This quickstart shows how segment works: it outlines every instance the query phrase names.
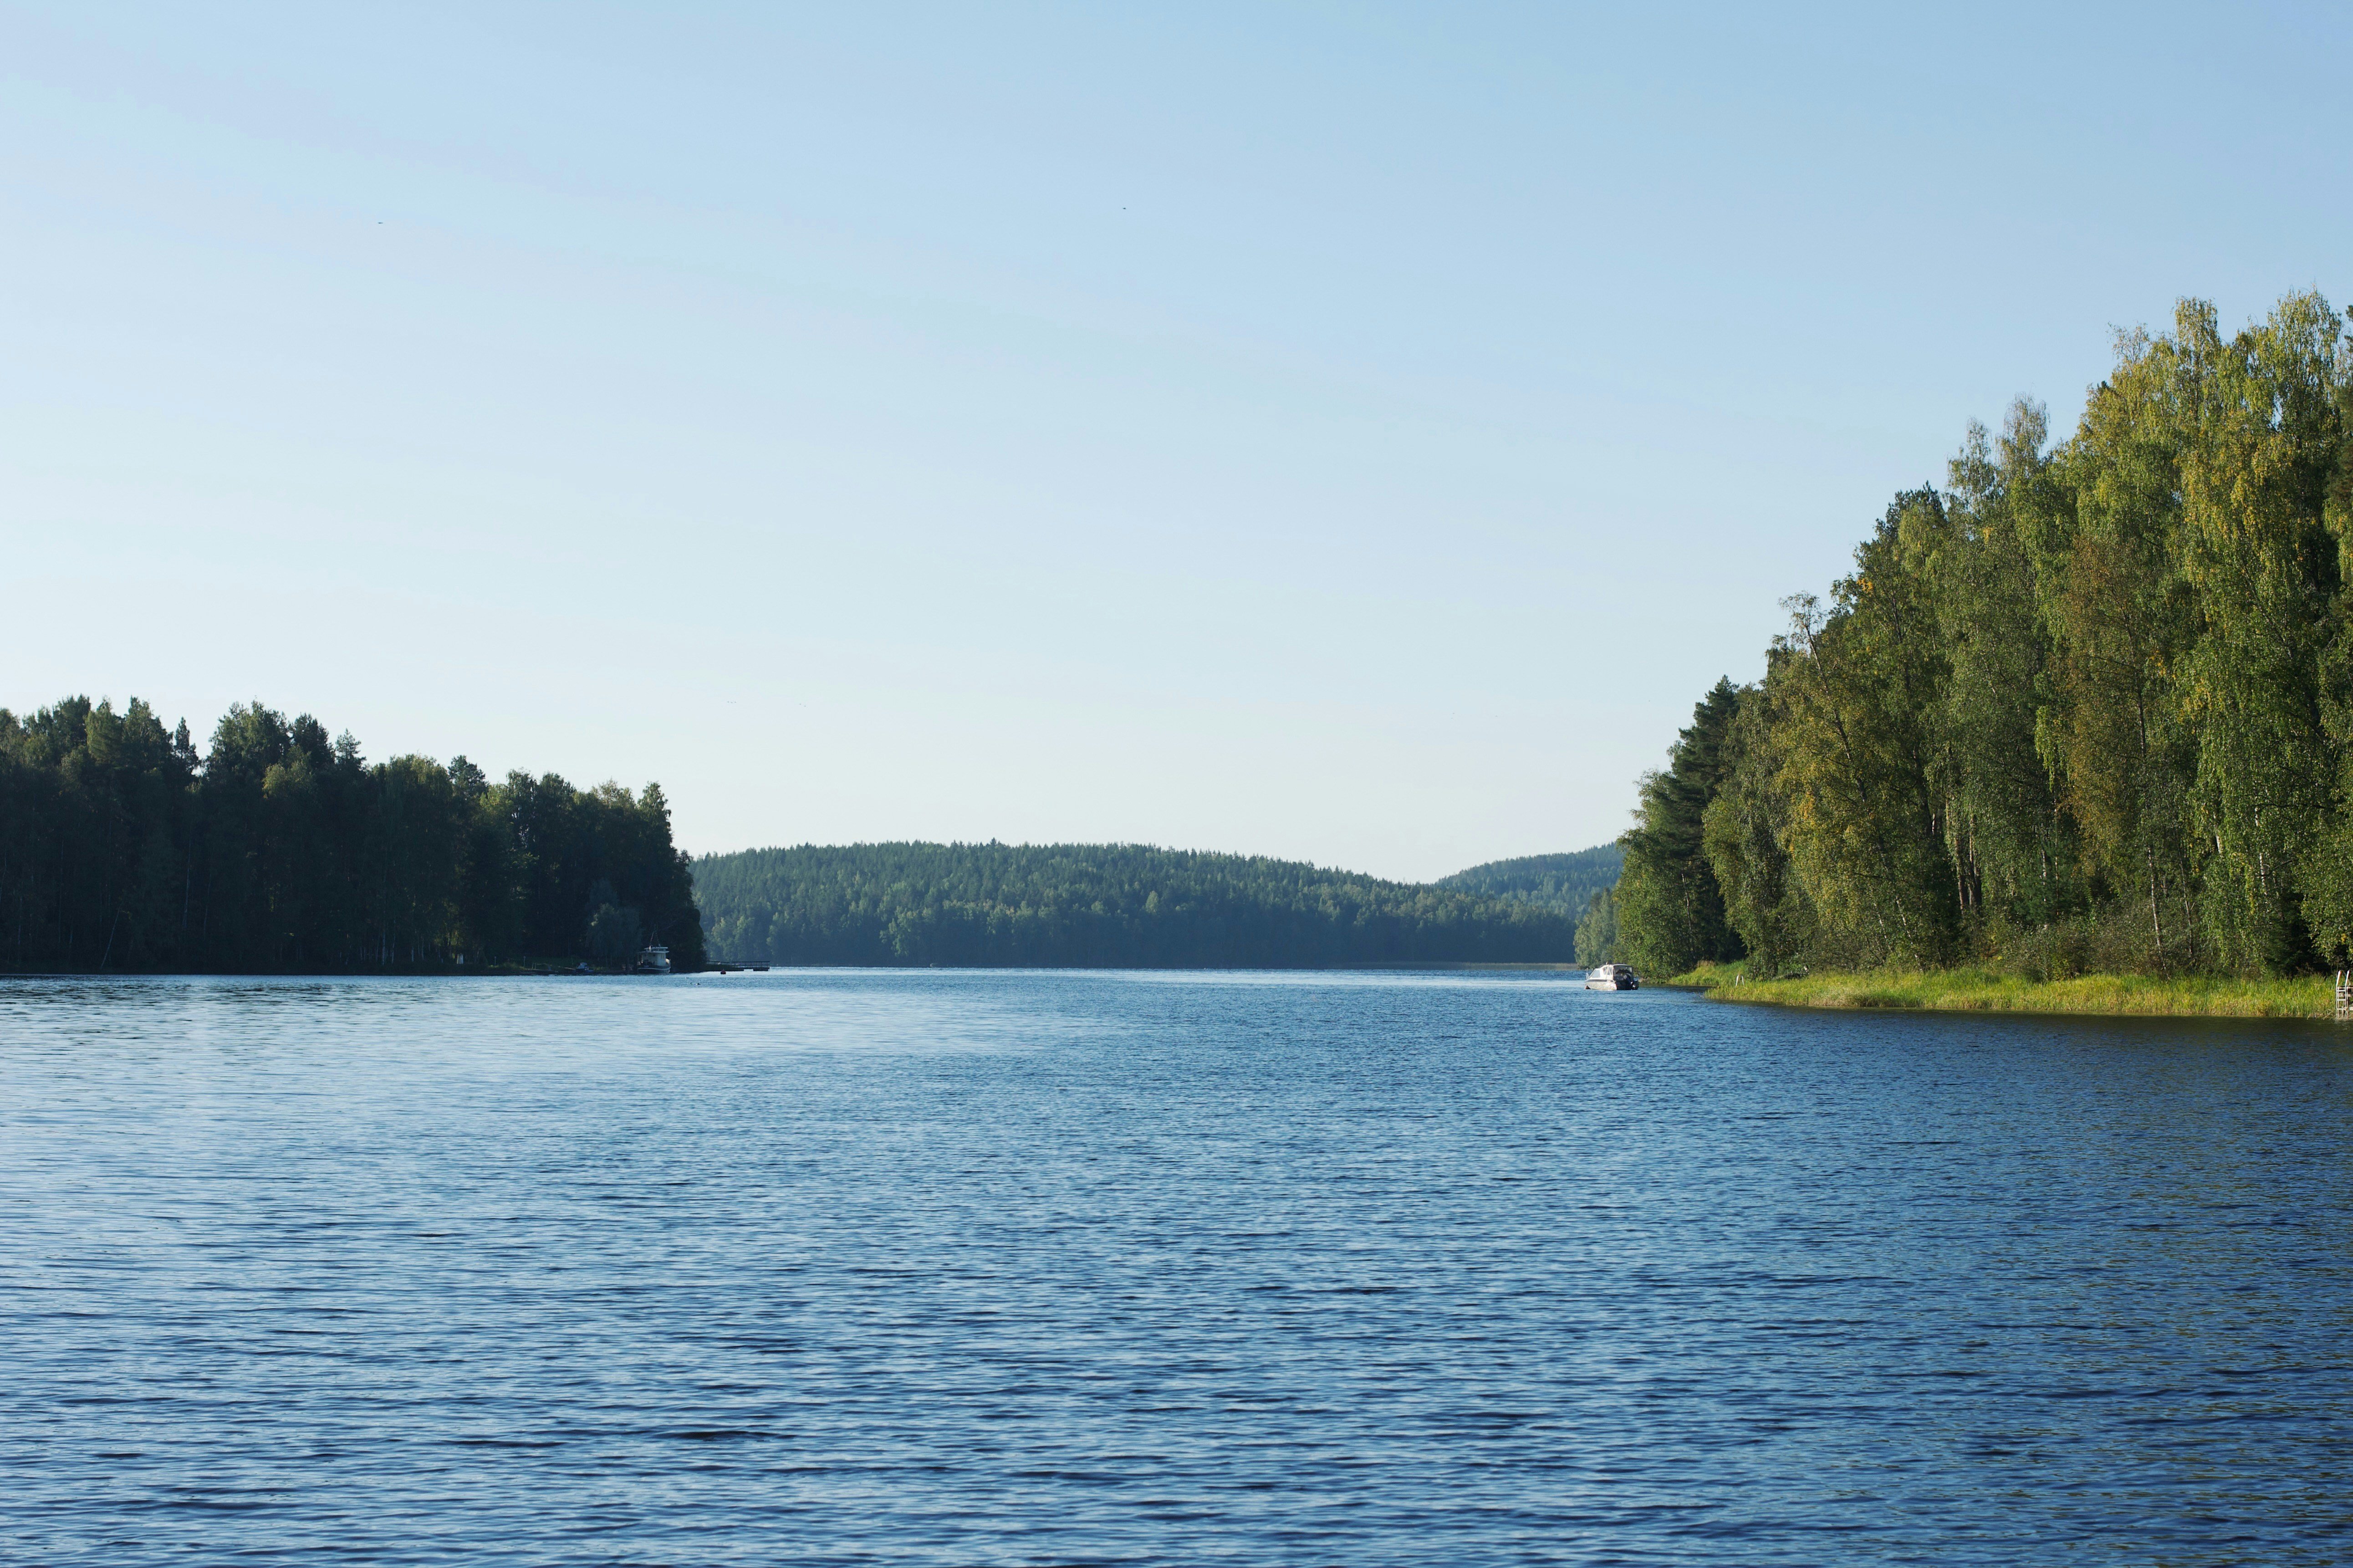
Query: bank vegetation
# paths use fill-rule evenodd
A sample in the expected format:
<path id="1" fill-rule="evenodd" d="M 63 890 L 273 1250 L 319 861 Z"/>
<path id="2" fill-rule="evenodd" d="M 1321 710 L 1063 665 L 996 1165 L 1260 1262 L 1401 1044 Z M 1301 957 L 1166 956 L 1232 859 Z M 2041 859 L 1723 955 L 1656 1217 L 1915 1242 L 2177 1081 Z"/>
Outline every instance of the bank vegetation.
<path id="1" fill-rule="evenodd" d="M 1758 999 L 1909 998 L 1902 1005 L 2141 1010 L 2303 1012 L 2326 982 L 2269 983 L 2353 963 L 2353 467 L 2347 437 L 2353 399 L 2343 321 L 2317 294 L 2292 294 L 2259 324 L 2226 336 L 2209 304 L 2184 300 L 2167 333 L 2126 333 L 2072 435 L 2053 443 L 2042 407 L 2021 400 L 1995 431 L 1970 426 L 1940 487 L 1895 495 L 1827 596 L 1796 595 L 1756 684 L 1720 682 L 1699 702 L 1662 770 L 1646 776 L 1609 914 L 1613 955 L 1660 976 L 1739 960 Z"/>
<path id="2" fill-rule="evenodd" d="M 1839 1009 L 1886 1008 L 1947 1011 L 2226 1017 L 2333 1018 L 2333 982 L 2323 974 L 2246 978 L 2214 975 L 2089 974 L 2039 982 L 2018 973 L 1973 967 L 1927 971 L 1892 968 L 1862 973 L 1819 972 L 1771 980 L 1750 980 L 1737 964 L 1704 964 L 1668 983 L 1704 990 L 1715 1000 Z"/>

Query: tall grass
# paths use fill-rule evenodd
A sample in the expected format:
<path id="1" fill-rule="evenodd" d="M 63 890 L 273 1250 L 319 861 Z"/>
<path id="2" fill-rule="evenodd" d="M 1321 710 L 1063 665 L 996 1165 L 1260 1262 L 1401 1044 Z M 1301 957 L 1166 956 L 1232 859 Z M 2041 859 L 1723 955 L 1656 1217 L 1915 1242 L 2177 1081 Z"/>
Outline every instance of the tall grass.
<path id="1" fill-rule="evenodd" d="M 2094 974 L 2042 983 L 1986 970 L 1964 969 L 1928 972 L 1888 969 L 1860 973 L 1815 973 L 1798 978 L 1749 982 L 1736 965 L 1704 965 L 1666 984 L 1702 986 L 1712 999 L 1824 1008 L 1895 1008 L 2033 1013 L 2255 1017 L 2333 1017 L 2333 982 L 2327 976 L 2247 980 L 2204 977 L 2160 978 L 2125 974 Z"/>

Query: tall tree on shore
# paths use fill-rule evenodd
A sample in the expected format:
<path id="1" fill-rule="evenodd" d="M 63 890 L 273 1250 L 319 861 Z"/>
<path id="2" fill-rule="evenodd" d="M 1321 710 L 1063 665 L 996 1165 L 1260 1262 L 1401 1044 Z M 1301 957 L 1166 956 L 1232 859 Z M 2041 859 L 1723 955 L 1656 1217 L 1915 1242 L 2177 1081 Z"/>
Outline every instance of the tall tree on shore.
<path id="1" fill-rule="evenodd" d="M 1750 974 L 1776 977 L 1810 952 L 1817 919 L 1801 880 L 1795 875 L 1783 844 L 1788 833 L 1791 808 L 1781 792 L 1768 691 L 1762 686 L 1741 689 L 1738 705 L 1725 737 L 1725 762 L 1719 786 L 1704 816 L 1704 844 L 1725 904 L 1726 921 L 1742 942 Z"/>
<path id="2" fill-rule="evenodd" d="M 1692 724 L 1679 732 L 1666 769 L 1643 775 L 1636 825 L 1620 838 L 1626 862 L 1615 892 L 1616 944 L 1621 957 L 1638 968 L 1660 975 L 1681 973 L 1702 961 L 1731 961 L 1742 954 L 1740 938 L 1726 922 L 1725 902 L 1704 845 L 1704 815 L 1721 786 L 1726 764 L 1725 738 L 1740 700 L 1729 679 L 1722 679 L 1695 705 Z"/>
<path id="3" fill-rule="evenodd" d="M 1816 940 L 1842 962 L 1938 964 L 1952 956 L 1958 922 L 1957 882 L 1947 842 L 1951 795 L 1940 725 L 1949 669 L 1925 565 L 1950 521 L 1935 492 L 1921 489 L 1899 496 L 1856 553 L 1856 572 L 1836 583 L 1829 608 L 1807 595 L 1790 600 L 1791 629 L 1775 643 L 1766 683 L 1778 719 L 1777 786 L 1790 805 L 1783 847 L 1804 881 L 1819 918 Z"/>
<path id="4" fill-rule="evenodd" d="M 2015 934 L 2041 929 L 2081 900 L 2076 846 L 2038 742 L 2038 716 L 2051 680 L 2052 649 L 2038 598 L 2031 527 L 2053 503 L 2045 410 L 2022 399 L 2012 405 L 1998 438 L 1974 422 L 1950 467 L 1942 531 L 1923 564 L 1947 664 L 1942 712 L 1936 719 L 1937 786 L 1946 797 L 1940 812 L 1958 901 L 1957 918 L 1972 942 L 1999 946 Z"/>
<path id="5" fill-rule="evenodd" d="M 2184 710 L 2198 737 L 2197 773 L 2190 798 L 2199 829 L 2216 845 L 2204 882 L 2206 924 L 2217 955 L 2226 967 L 2281 969 L 2296 962 L 2311 945 L 2302 910 L 2302 872 L 2327 818 L 2335 771 L 2321 710 L 2320 663 L 2340 622 L 2343 584 L 2338 548 L 2324 513 L 2344 439 L 2337 379 L 2342 323 L 2316 294 L 2287 298 L 2265 322 L 2224 342 L 2206 304 L 2186 303 L 2177 319 L 2178 362 L 2189 382 L 2175 401 L 2186 428 L 2180 472 L 2184 575 L 2198 601 L 2202 632 L 2185 660 Z"/>

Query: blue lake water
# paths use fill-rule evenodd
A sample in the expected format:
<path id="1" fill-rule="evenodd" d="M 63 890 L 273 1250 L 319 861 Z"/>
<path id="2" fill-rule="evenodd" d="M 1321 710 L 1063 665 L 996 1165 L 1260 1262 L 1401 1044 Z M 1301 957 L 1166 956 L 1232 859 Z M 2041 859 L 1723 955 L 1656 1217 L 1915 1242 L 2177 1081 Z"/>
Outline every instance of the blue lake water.
<path id="1" fill-rule="evenodd" d="M 2353 1027 L 1997 1020 L 1772 1012 L 1667 993 L 1588 994 L 1555 976 L 801 972 L 654 981 L 0 981 L 0 1559 L 30 1563 L 2339 1563 L 2353 1559 Z"/>

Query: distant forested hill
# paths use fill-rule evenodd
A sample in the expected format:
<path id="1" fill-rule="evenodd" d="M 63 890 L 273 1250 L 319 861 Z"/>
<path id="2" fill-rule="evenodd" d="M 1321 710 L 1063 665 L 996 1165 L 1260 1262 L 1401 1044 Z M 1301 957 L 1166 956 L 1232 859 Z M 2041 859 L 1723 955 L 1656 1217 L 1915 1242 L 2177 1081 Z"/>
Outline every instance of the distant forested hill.
<path id="1" fill-rule="evenodd" d="M 1029 846 L 893 843 L 754 850 L 699 858 L 692 868 L 710 952 L 716 958 L 786 964 L 1264 968 L 1455 962 L 1568 962 L 1574 957 L 1574 917 L 1548 908 L 1265 858 L 1124 846 Z"/>
<path id="2" fill-rule="evenodd" d="M 1529 904 L 1564 913 L 1573 920 L 1584 913 L 1596 891 L 1614 886 L 1623 864 L 1623 851 L 1613 842 L 1574 853 L 1541 855 L 1489 862 L 1439 879 L 1435 887 Z"/>

